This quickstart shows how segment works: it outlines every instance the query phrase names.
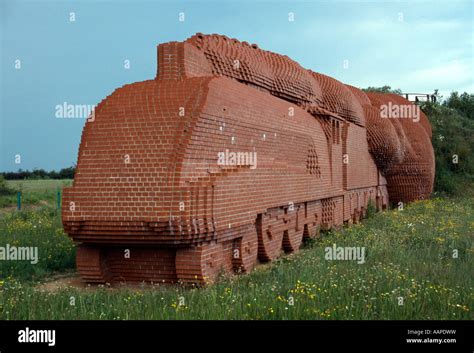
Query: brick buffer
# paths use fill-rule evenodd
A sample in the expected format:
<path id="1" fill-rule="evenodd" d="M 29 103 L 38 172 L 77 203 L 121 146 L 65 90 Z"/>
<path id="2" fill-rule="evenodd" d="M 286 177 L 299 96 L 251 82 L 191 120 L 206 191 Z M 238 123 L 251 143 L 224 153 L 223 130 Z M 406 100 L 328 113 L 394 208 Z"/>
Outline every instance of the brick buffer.
<path id="1" fill-rule="evenodd" d="M 65 230 L 77 244 L 77 269 L 86 282 L 103 282 L 211 283 L 220 272 L 250 272 L 257 262 L 273 261 L 283 252 L 296 252 L 305 237 L 315 237 L 319 230 L 359 221 L 365 214 L 370 200 L 381 210 L 390 203 L 407 202 L 428 197 L 433 188 L 434 162 L 430 124 L 422 111 L 416 123 L 413 115 L 403 119 L 381 118 L 381 105 L 415 106 L 402 97 L 391 94 L 366 93 L 324 75 L 307 70 L 289 58 L 225 36 L 197 34 L 183 42 L 170 42 L 158 46 L 158 71 L 155 79 L 126 85 L 116 90 L 96 107 L 94 117 L 83 129 L 74 184 L 63 192 L 62 217 Z M 219 163 L 219 154 L 224 152 L 256 157 L 254 163 Z"/>

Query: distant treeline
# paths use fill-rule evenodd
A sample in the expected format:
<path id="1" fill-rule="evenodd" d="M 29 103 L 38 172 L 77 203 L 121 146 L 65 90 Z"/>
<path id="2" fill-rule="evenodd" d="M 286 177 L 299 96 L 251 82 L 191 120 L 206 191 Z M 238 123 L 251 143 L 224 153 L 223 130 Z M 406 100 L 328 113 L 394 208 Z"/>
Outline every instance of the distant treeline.
<path id="1" fill-rule="evenodd" d="M 5 172 L 1 173 L 5 180 L 12 180 L 35 179 L 74 179 L 75 167 L 67 167 L 69 168 L 64 168 L 58 171 L 52 170 L 54 171 L 47 171 L 43 169 L 33 169 L 32 171 L 19 169 L 17 172 Z"/>

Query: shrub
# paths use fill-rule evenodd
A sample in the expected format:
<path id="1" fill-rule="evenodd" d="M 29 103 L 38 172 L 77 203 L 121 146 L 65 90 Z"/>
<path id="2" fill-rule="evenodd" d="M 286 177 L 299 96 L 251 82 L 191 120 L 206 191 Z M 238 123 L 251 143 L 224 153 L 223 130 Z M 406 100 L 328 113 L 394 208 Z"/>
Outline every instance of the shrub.
<path id="1" fill-rule="evenodd" d="M 474 141 L 472 137 L 474 134 L 474 121 L 462 113 L 469 110 L 464 104 L 461 111 L 451 108 L 447 104 L 425 103 L 420 106 L 427 116 L 431 123 L 433 133 L 432 142 L 434 150 L 436 163 L 434 191 L 442 194 L 453 195 L 460 195 L 469 190 L 474 181 Z"/>
<path id="2" fill-rule="evenodd" d="M 377 211 L 375 202 L 371 199 L 370 199 L 367 206 L 367 212 L 366 217 L 369 218 L 373 217 Z"/>
<path id="3" fill-rule="evenodd" d="M 2 174 L 0 174 L 0 196 L 5 195 L 11 195 L 15 193 L 13 189 L 12 191 L 8 186 Z"/>

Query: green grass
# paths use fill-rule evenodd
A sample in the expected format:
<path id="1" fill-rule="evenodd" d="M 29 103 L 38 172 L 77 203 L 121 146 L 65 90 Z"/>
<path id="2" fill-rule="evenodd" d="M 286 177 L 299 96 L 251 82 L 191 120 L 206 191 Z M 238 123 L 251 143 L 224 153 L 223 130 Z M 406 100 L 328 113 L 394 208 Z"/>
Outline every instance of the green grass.
<path id="1" fill-rule="evenodd" d="M 38 247 L 38 263 L 32 265 L 30 261 L 0 261 L 0 278 L 12 278 L 23 281 L 34 281 L 45 277 L 56 271 L 62 271 L 74 268 L 75 247 L 71 239 L 64 233 L 60 218 L 59 211 L 53 208 L 47 207 L 43 207 L 35 211 L 25 211 L 9 213 L 0 218 L 0 233 L 2 236 L 0 240 L 0 246 L 5 247 L 8 243 L 10 246 L 25 247 Z"/>
<path id="2" fill-rule="evenodd" d="M 59 188 L 66 186 L 70 186 L 72 183 L 72 179 L 64 179 L 60 180 L 54 179 L 44 179 L 40 180 L 10 180 L 6 181 L 8 187 L 14 190 L 18 190 L 19 189 L 25 192 L 40 192 L 55 191 Z"/>
<path id="3" fill-rule="evenodd" d="M 358 225 L 328 233 L 306 245 L 298 254 L 287 256 L 269 265 L 260 266 L 250 275 L 222 278 L 217 284 L 204 288 L 187 288 L 180 286 L 148 286 L 132 288 L 103 288 L 89 289 L 67 288 L 54 292 L 44 292 L 37 289 L 37 281 L 61 269 L 66 270 L 73 266 L 74 250 L 67 236 L 62 232 L 58 214 L 51 209 L 34 211 L 2 218 L 0 223 L 1 243 L 17 241 L 21 245 L 38 244 L 41 256 L 46 256 L 38 265 L 22 265 L 0 264 L 3 277 L 0 288 L 0 319 L 322 319 L 472 319 L 473 295 L 473 279 L 472 242 L 474 233 L 473 198 L 454 199 L 434 199 L 410 204 L 402 211 L 395 210 L 377 214 Z M 339 246 L 364 246 L 366 250 L 366 262 L 362 265 L 352 261 L 329 261 L 324 259 L 324 248 L 335 243 Z M 453 258 L 453 250 L 458 251 L 458 258 Z M 403 305 L 399 305 L 399 297 L 403 297 Z"/>
<path id="4" fill-rule="evenodd" d="M 7 188 L 12 191 L 10 195 L 0 195 L 0 208 L 17 208 L 17 193 L 19 190 L 22 194 L 22 208 L 29 209 L 35 208 L 35 206 L 42 205 L 55 205 L 57 202 L 57 191 L 66 186 L 70 186 L 72 184 L 72 180 L 65 179 L 63 180 L 46 179 L 42 180 L 12 180 L 6 181 Z"/>
<path id="5" fill-rule="evenodd" d="M 50 275 L 54 272 L 74 268 L 75 246 L 63 231 L 59 211 L 57 207 L 57 191 L 64 187 L 72 184 L 72 180 L 22 180 L 6 181 L 7 190 L 22 191 L 22 211 L 16 211 L 17 198 L 16 191 L 14 194 L 0 195 L 0 246 L 8 245 L 13 246 L 26 246 L 39 247 L 39 262 L 33 265 L 26 261 L 0 261 L 0 278 L 13 277 L 17 280 L 33 281 Z"/>

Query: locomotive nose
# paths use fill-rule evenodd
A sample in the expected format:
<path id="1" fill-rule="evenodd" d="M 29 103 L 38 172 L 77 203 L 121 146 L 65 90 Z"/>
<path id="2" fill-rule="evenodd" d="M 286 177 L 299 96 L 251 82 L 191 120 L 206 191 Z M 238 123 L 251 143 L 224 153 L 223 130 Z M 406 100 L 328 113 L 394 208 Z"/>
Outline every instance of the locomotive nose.
<path id="1" fill-rule="evenodd" d="M 74 182 L 72 187 L 65 189 L 63 197 L 63 224 L 70 235 L 102 234 L 117 233 L 138 234 L 168 227 L 172 214 L 179 206 L 175 174 L 178 168 L 181 144 L 186 130 L 191 121 L 179 115 L 182 110 L 191 115 L 195 103 L 192 97 L 199 95 L 194 92 L 199 86 L 185 86 L 179 82 L 163 82 L 152 80 L 124 86 L 105 99 L 96 107 L 94 120 L 86 122 L 82 136 Z M 174 99 L 169 98 L 170 92 L 174 92 Z"/>

